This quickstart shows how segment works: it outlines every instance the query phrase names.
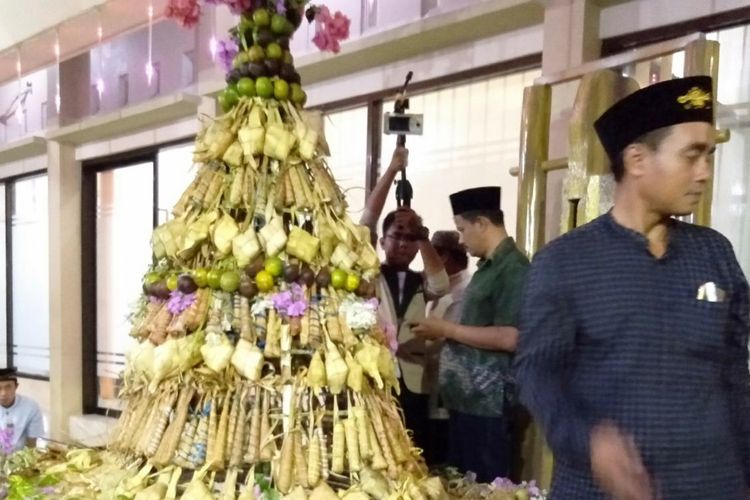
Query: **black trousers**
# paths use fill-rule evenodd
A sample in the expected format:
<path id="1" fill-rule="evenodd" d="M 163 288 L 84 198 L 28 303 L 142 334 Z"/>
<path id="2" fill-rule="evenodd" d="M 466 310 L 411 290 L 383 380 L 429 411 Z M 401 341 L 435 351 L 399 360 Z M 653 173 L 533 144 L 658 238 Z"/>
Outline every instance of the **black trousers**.
<path id="1" fill-rule="evenodd" d="M 508 422 L 505 417 L 487 417 L 471 415 L 451 410 L 449 422 L 449 440 L 448 463 L 465 473 L 470 471 L 475 473 L 479 482 L 489 483 L 498 477 L 506 478 L 510 475 L 512 451 L 512 439 Z"/>
<path id="2" fill-rule="evenodd" d="M 399 396 L 399 401 L 404 413 L 406 428 L 412 431 L 412 435 L 415 445 L 423 450 L 423 455 L 428 465 L 431 464 L 432 457 L 431 436 L 431 426 L 429 416 L 429 395 L 425 394 L 420 394 L 410 391 L 402 381 L 401 386 L 401 393 Z"/>

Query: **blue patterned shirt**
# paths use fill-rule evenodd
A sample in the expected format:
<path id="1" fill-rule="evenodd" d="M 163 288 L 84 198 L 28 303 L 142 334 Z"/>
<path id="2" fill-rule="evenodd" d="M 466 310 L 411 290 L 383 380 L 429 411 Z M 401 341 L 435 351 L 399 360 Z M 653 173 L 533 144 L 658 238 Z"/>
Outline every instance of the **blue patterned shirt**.
<path id="1" fill-rule="evenodd" d="M 552 489 L 552 499 L 605 499 L 591 478 L 588 439 L 592 426 L 604 420 L 614 421 L 622 431 L 632 434 L 663 500 L 744 499 L 750 479 L 750 373 L 748 369 L 748 285 L 727 239 L 713 230 L 676 221 L 668 228 L 669 245 L 666 254 L 658 259 L 649 252 L 647 238 L 618 224 L 608 213 L 550 243 L 534 257 L 524 292 L 521 315 L 520 338 L 515 367 L 522 400 L 545 430 L 556 460 Z M 707 285 L 717 290 L 699 300 L 699 293 Z"/>

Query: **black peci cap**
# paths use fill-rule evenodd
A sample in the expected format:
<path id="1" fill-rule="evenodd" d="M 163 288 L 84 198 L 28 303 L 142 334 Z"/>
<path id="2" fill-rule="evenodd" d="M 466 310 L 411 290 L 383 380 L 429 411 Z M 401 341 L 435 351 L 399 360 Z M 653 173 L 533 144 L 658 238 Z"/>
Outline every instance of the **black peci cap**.
<path id="1" fill-rule="evenodd" d="M 695 76 L 684 78 L 674 79 L 654 84 L 634 92 L 616 103 L 601 115 L 594 124 L 598 136 L 611 161 L 615 162 L 620 153 L 635 140 L 648 132 L 665 127 L 688 122 L 699 122 L 714 123 L 712 87 L 712 78 L 707 76 Z"/>
<path id="2" fill-rule="evenodd" d="M 496 211 L 500 210 L 501 194 L 501 189 L 498 185 L 491 187 L 482 187 L 463 190 L 450 195 L 450 202 L 454 216 L 473 211 L 484 210 L 492 210 Z"/>

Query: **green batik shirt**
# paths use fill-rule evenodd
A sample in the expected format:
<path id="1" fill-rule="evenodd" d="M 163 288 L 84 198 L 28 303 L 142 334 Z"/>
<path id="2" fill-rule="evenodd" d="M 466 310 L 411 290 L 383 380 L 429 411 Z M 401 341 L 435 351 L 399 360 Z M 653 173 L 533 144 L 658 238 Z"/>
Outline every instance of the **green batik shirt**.
<path id="1" fill-rule="evenodd" d="M 442 348 L 440 360 L 439 385 L 444 404 L 449 409 L 472 415 L 497 417 L 502 415 L 512 357 L 510 353 L 480 349 L 448 340 Z M 498 247 L 489 259 L 481 260 L 465 292 L 461 320 L 462 325 L 483 327 L 494 326 L 517 326 L 522 286 L 529 264 L 528 259 L 517 248 L 512 238 L 508 237 Z"/>

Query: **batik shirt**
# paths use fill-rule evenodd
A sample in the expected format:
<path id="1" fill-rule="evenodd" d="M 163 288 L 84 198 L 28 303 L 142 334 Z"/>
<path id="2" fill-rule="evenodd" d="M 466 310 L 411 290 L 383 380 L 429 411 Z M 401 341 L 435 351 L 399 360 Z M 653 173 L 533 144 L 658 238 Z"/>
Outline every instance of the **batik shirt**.
<path id="1" fill-rule="evenodd" d="M 473 415 L 493 417 L 502 416 L 505 405 L 506 390 L 510 381 L 511 353 L 487 350 L 447 340 L 441 351 L 439 374 L 440 393 L 447 409 Z M 513 239 L 508 237 L 498 247 L 489 259 L 480 261 L 477 269 L 464 293 L 461 325 L 484 327 L 517 325 L 520 304 L 521 288 L 528 266 L 528 260 L 517 248 Z"/>

